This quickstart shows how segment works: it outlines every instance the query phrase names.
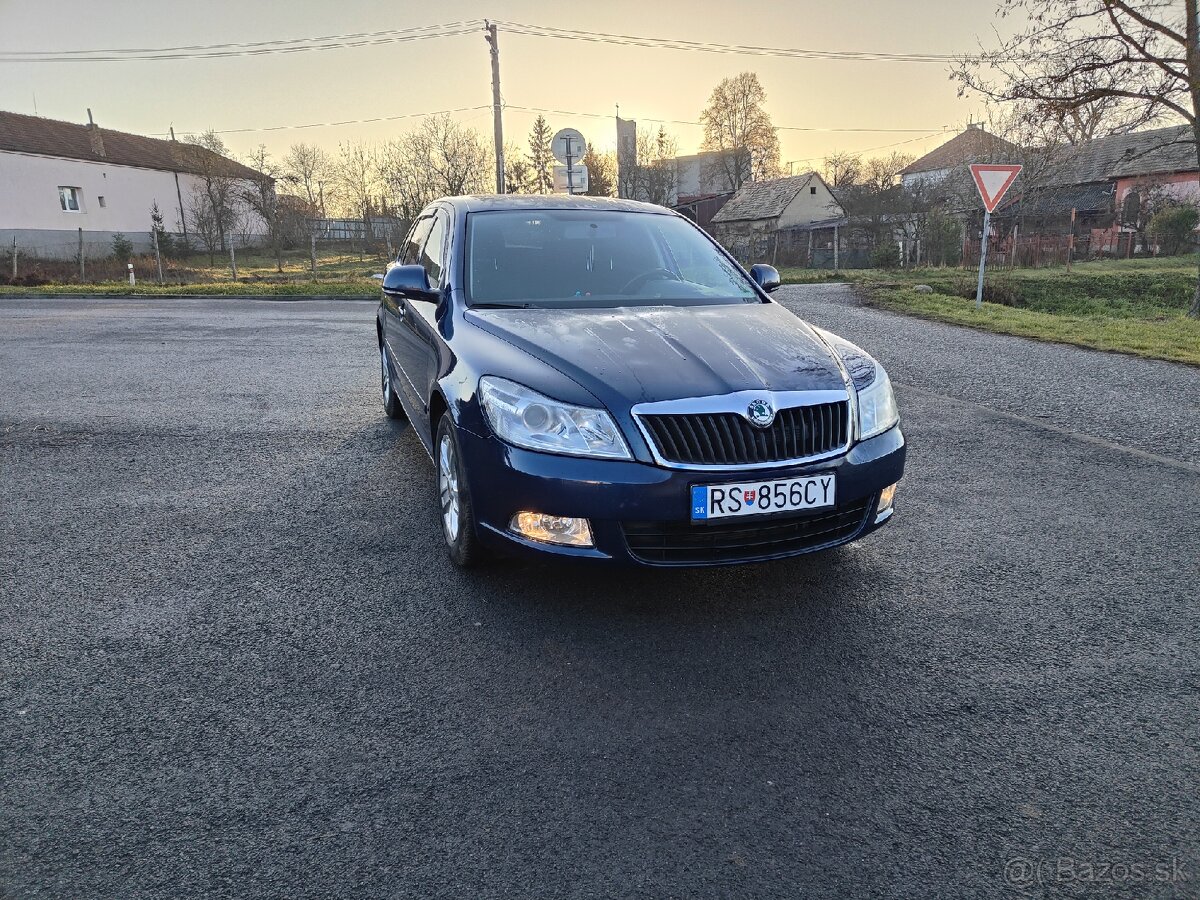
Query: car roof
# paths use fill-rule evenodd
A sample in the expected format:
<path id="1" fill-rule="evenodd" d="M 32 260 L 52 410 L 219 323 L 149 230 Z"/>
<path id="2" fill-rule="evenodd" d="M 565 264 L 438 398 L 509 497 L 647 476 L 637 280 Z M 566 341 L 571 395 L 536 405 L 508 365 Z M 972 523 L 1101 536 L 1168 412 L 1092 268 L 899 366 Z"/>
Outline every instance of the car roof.
<path id="1" fill-rule="evenodd" d="M 448 204 L 463 213 L 500 210 L 542 210 L 563 209 L 604 210 L 669 215 L 679 215 L 673 211 L 657 205 L 630 200 L 600 197 L 561 195 L 502 195 L 492 194 L 449 197 L 443 198 L 437 202 Z"/>

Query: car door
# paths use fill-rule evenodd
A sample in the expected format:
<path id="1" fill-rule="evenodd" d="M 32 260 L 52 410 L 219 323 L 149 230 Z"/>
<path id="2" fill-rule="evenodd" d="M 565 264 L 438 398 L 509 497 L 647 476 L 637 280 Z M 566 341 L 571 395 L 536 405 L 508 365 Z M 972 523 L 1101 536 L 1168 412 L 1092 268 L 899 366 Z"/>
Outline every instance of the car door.
<path id="1" fill-rule="evenodd" d="M 415 413 L 424 408 L 424 401 L 413 388 L 404 369 L 402 360 L 407 339 L 407 331 L 403 325 L 404 318 L 408 313 L 404 299 L 384 293 L 383 298 L 383 328 L 389 356 L 393 364 L 395 378 L 394 382 L 405 406 Z M 433 225 L 433 214 L 428 214 L 421 217 L 415 222 L 397 259 L 397 265 L 419 264 L 422 250 Z"/>
<path id="2" fill-rule="evenodd" d="M 445 264 L 449 231 L 449 216 L 443 209 L 437 209 L 432 218 L 432 224 L 417 261 L 424 268 L 433 292 L 427 299 L 401 298 L 398 302 L 405 310 L 398 318 L 396 349 L 406 380 L 417 395 L 418 409 L 426 412 L 433 382 L 436 378 L 438 361 L 437 312 L 438 300 L 446 281 Z M 412 423 L 428 442 L 432 442 L 431 425 L 425 415 Z"/>

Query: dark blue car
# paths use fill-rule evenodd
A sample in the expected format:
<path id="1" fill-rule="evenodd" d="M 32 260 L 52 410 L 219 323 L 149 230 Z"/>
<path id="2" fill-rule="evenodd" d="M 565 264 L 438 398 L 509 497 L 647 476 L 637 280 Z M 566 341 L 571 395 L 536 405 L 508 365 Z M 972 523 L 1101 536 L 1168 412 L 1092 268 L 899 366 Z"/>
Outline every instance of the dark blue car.
<path id="1" fill-rule="evenodd" d="M 475 563 L 493 551 L 514 551 L 662 566 L 696 566 L 776 559 L 847 543 L 889 520 L 895 488 L 903 473 L 905 446 L 890 382 L 881 365 L 851 343 L 807 324 L 769 298 L 780 278 L 770 266 L 754 266 L 749 273 L 692 222 L 663 208 L 626 201 L 573 197 L 484 196 L 441 199 L 424 211 L 386 274 L 377 321 L 385 411 L 393 418 L 407 417 L 436 466 L 442 525 L 451 558 L 461 566 Z"/>

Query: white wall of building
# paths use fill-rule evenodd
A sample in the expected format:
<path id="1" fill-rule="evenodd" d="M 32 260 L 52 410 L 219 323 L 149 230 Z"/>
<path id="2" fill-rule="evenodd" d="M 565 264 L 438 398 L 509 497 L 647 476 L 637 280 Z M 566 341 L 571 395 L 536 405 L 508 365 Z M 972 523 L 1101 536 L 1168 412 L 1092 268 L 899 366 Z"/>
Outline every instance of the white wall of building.
<path id="1" fill-rule="evenodd" d="M 925 187 L 931 187 L 944 181 L 951 172 L 952 168 L 945 168 L 901 175 L 901 184 L 906 190 L 915 191 Z"/>
<path id="2" fill-rule="evenodd" d="M 149 247 L 152 207 L 156 202 L 168 231 L 179 232 L 181 215 L 174 173 L 91 161 L 0 151 L 0 250 L 10 245 L 14 236 L 26 254 L 48 257 L 73 255 L 78 244 L 78 229 L 83 228 L 85 243 L 91 246 L 111 245 L 112 235 L 123 232 L 140 251 Z M 63 186 L 79 188 L 80 211 L 63 211 L 58 190 Z M 187 173 L 178 175 L 185 213 L 190 210 L 193 187 L 201 180 Z M 266 231 L 263 221 L 249 210 L 244 210 L 245 225 L 239 231 L 259 236 Z"/>
<path id="3" fill-rule="evenodd" d="M 823 180 L 814 175 L 800 191 L 779 217 L 776 227 L 783 228 L 802 226 L 844 216 L 843 209 Z"/>
<path id="4" fill-rule="evenodd" d="M 727 172 L 720 162 L 720 154 L 716 150 L 693 155 L 677 157 L 674 162 L 676 167 L 676 194 L 680 196 L 691 196 L 726 193 L 732 192 L 734 188 Z"/>

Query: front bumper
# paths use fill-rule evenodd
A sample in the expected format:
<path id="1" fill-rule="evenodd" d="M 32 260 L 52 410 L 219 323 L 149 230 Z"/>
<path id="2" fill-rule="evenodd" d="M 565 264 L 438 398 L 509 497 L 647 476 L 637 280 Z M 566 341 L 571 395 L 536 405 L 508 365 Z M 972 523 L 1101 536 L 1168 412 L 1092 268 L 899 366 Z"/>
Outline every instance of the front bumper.
<path id="1" fill-rule="evenodd" d="M 902 479 L 906 449 L 900 426 L 852 447 L 841 457 L 812 464 L 720 472 L 668 469 L 640 462 L 585 459 L 534 452 L 512 447 L 494 438 L 460 430 L 459 437 L 481 540 L 502 551 L 651 565 L 715 565 L 757 561 L 797 555 L 852 541 L 878 528 L 890 518 L 890 512 L 878 513 L 876 506 L 880 490 Z M 808 514 L 750 516 L 692 525 L 690 517 L 691 485 L 763 481 L 830 472 L 837 473 L 838 506 Z M 564 547 L 530 540 L 508 531 L 512 516 L 522 509 L 560 516 L 583 517 L 590 521 L 595 547 L 589 548 Z M 646 546 L 682 546 L 682 551 L 646 550 Z"/>

